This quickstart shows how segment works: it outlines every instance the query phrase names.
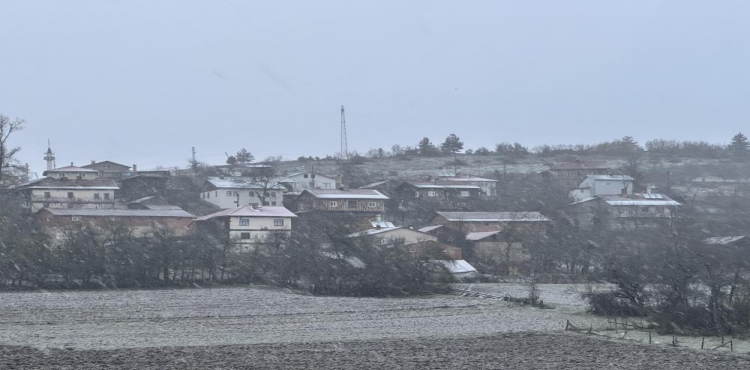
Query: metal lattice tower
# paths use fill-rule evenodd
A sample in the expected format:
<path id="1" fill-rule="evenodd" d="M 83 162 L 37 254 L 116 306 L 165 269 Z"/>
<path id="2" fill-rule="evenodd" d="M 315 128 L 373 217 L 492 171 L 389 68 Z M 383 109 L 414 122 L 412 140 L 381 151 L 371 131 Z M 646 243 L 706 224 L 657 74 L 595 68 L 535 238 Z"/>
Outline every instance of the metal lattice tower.
<path id="1" fill-rule="evenodd" d="M 340 137 L 341 143 L 341 154 L 344 159 L 348 159 L 348 147 L 346 127 L 344 106 L 342 104 L 341 109 L 341 139 Z"/>

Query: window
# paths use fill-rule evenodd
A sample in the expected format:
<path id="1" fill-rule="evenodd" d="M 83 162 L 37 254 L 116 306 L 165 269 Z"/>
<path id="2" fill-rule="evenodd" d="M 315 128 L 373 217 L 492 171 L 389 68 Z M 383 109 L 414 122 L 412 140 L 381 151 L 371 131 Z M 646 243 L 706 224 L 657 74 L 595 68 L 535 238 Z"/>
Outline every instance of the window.
<path id="1" fill-rule="evenodd" d="M 94 193 L 94 199 L 97 200 L 101 199 L 100 197 L 100 193 Z"/>
<path id="2" fill-rule="evenodd" d="M 461 197 L 469 197 L 471 192 L 463 190 L 465 191 L 461 191 L 460 194 Z"/>
<path id="3" fill-rule="evenodd" d="M 269 193 L 270 197 L 275 198 L 276 196 L 276 192 L 271 192 Z"/>
<path id="4" fill-rule="evenodd" d="M 415 192 L 415 197 L 418 197 L 416 198 L 420 197 L 420 192 L 418 191 Z"/>
<path id="5" fill-rule="evenodd" d="M 248 232 L 244 232 L 240 234 L 240 238 L 243 240 L 246 240 L 250 239 L 250 233 Z"/>
<path id="6" fill-rule="evenodd" d="M 50 199 L 49 198 L 51 197 L 51 193 L 49 192 L 44 192 L 44 198 Z"/>
<path id="7" fill-rule="evenodd" d="M 242 226 L 249 226 L 249 219 L 247 218 L 240 218 L 239 225 Z"/>
<path id="8" fill-rule="evenodd" d="M 429 197 L 433 197 L 437 196 L 437 192 L 433 190 L 429 190 L 427 193 L 428 198 Z"/>
<path id="9" fill-rule="evenodd" d="M 215 197 L 218 197 L 218 191 L 215 191 Z"/>
<path id="10" fill-rule="evenodd" d="M 329 207 L 336 207 L 338 206 L 337 201 L 329 201 Z"/>
<path id="11" fill-rule="evenodd" d="M 356 209 L 358 205 L 358 202 L 355 200 L 349 200 L 347 205 L 349 209 Z"/>
<path id="12" fill-rule="evenodd" d="M 71 220 L 74 221 L 79 221 L 79 217 L 75 216 L 72 216 Z"/>
<path id="13" fill-rule="evenodd" d="M 232 191 L 227 191 L 227 196 L 231 196 L 230 197 L 232 196 Z"/>
<path id="14" fill-rule="evenodd" d="M 275 219 L 273 220 L 274 226 L 283 226 L 284 224 L 284 220 L 282 219 Z"/>
<path id="15" fill-rule="evenodd" d="M 67 198 L 70 199 L 74 199 L 74 193 L 72 192 L 68 192 L 67 194 Z"/>
<path id="16" fill-rule="evenodd" d="M 206 194 L 206 198 L 209 199 L 210 199 L 210 192 L 207 192 Z"/>
<path id="17" fill-rule="evenodd" d="M 377 202 L 371 201 L 368 202 L 368 207 L 371 208 L 377 208 Z"/>
<path id="18" fill-rule="evenodd" d="M 48 208 L 50 207 L 50 203 L 43 203 L 43 208 Z"/>
<path id="19" fill-rule="evenodd" d="M 272 206 L 276 206 L 277 204 L 277 202 L 276 201 L 272 201 L 271 204 Z"/>
<path id="20" fill-rule="evenodd" d="M 304 174 L 304 178 L 308 178 L 309 177 L 308 174 Z"/>
<path id="21" fill-rule="evenodd" d="M 323 183 L 323 188 L 330 188 L 330 183 Z"/>
<path id="22" fill-rule="evenodd" d="M 205 193 L 201 193 L 201 199 L 205 199 Z"/>

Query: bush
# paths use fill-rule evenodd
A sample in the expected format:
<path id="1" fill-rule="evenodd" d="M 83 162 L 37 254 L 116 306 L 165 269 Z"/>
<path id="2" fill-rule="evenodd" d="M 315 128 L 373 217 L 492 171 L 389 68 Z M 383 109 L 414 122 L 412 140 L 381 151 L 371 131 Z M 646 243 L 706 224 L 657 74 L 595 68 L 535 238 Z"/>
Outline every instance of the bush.
<path id="1" fill-rule="evenodd" d="M 607 316 L 620 316 L 624 317 L 645 316 L 647 315 L 646 309 L 633 303 L 629 300 L 621 297 L 614 291 L 608 292 L 587 292 L 582 294 L 582 296 L 588 303 L 589 307 L 588 312 L 598 315 Z"/>

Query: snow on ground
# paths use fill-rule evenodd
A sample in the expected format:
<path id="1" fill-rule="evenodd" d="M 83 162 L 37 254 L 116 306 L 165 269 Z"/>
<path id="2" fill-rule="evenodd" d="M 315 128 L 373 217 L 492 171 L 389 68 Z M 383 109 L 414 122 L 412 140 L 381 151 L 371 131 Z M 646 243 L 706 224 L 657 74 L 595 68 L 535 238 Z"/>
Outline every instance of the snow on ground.
<path id="1" fill-rule="evenodd" d="M 242 344 L 312 342 L 430 337 L 476 336 L 504 332 L 535 331 L 558 331 L 564 328 L 566 320 L 576 314 L 567 310 L 551 309 L 542 310 L 489 299 L 452 296 L 441 296 L 410 298 L 363 298 L 319 297 L 296 294 L 286 291 L 254 287 L 234 287 L 230 288 L 171 290 L 9 293 L 0 295 L 0 344 L 53 348 L 103 349 L 168 346 L 204 346 Z M 574 320 L 581 325 L 606 328 L 606 320 L 588 315 L 577 315 Z"/>

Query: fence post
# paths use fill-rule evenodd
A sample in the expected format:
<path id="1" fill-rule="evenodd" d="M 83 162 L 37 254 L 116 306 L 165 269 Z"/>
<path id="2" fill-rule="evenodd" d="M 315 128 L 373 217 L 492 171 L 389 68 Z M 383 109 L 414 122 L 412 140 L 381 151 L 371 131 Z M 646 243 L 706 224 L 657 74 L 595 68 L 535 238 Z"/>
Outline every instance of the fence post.
<path id="1" fill-rule="evenodd" d="M 652 334 L 649 330 L 648 335 L 649 333 L 649 344 L 653 343 L 652 342 Z"/>
<path id="2" fill-rule="evenodd" d="M 589 334 L 593 333 L 592 332 L 593 326 L 594 325 L 590 324 Z"/>
<path id="3" fill-rule="evenodd" d="M 730 352 L 733 352 L 733 340 L 730 340 Z"/>
<path id="4" fill-rule="evenodd" d="M 569 320 L 566 320 L 565 332 L 566 330 L 567 332 L 569 325 Z"/>
<path id="5" fill-rule="evenodd" d="M 705 337 L 702 337 L 701 349 L 705 349 L 704 348 Z"/>

